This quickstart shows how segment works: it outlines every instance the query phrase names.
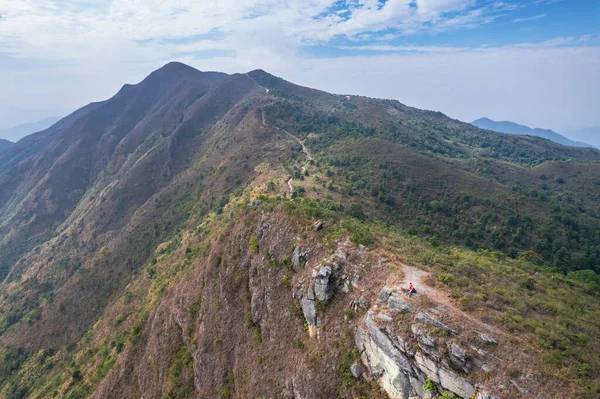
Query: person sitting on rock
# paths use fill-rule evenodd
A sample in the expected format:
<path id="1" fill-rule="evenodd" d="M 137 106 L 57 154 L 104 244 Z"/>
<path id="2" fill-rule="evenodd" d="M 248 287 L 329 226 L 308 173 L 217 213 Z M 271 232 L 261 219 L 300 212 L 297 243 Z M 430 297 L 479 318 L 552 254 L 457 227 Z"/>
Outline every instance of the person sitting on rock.
<path id="1" fill-rule="evenodd" d="M 413 286 L 412 281 L 409 285 L 407 292 L 409 297 L 411 297 L 412 293 L 416 292 Z"/>

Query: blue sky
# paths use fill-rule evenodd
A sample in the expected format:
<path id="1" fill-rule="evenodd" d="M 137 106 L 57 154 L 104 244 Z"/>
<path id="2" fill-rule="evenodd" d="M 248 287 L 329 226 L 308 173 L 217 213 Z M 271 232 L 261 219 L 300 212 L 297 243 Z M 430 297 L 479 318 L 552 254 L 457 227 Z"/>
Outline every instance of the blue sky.
<path id="1" fill-rule="evenodd" d="M 64 114 L 88 103 L 110 97 L 125 83 L 134 83 L 169 61 L 178 60 L 202 70 L 217 70 L 232 73 L 260 68 L 297 83 L 334 92 L 393 98 L 409 105 L 442 111 L 450 116 L 467 121 L 483 116 L 562 131 L 600 124 L 600 22 L 600 2 L 595 0 L 278 0 L 52 0 L 0 0 L 0 128 L 57 114 Z"/>

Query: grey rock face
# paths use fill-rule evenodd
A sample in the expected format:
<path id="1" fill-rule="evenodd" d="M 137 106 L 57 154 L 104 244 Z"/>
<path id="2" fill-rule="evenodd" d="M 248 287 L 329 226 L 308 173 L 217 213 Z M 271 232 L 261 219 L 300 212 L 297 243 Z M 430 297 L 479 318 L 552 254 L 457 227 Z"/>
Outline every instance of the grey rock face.
<path id="1" fill-rule="evenodd" d="M 264 292 L 260 291 L 253 291 L 251 298 L 251 312 L 253 321 L 257 326 L 261 322 L 263 315 L 265 304 L 264 296 Z"/>
<path id="2" fill-rule="evenodd" d="M 377 303 L 383 303 L 387 302 L 391 294 L 391 292 L 387 287 L 383 287 L 380 292 L 378 298 Z"/>
<path id="3" fill-rule="evenodd" d="M 338 260 L 343 261 L 345 261 L 347 258 L 347 253 L 341 249 L 339 247 L 331 256 L 331 260 L 334 261 Z"/>
<path id="4" fill-rule="evenodd" d="M 417 341 L 418 345 L 424 353 L 438 363 L 441 359 L 441 356 L 437 347 L 436 341 L 434 337 L 430 336 L 423 330 L 416 325 L 411 325 L 411 329 Z"/>
<path id="5" fill-rule="evenodd" d="M 418 351 L 415 355 L 415 360 L 416 364 L 421 371 L 430 379 L 434 382 L 440 384 L 439 374 L 438 376 L 439 369 L 438 364 L 433 360 L 429 358 L 422 353 Z"/>
<path id="6" fill-rule="evenodd" d="M 305 318 L 308 323 L 313 326 L 318 327 L 319 323 L 314 302 L 314 301 L 305 298 L 301 300 L 301 307 Z"/>
<path id="7" fill-rule="evenodd" d="M 389 316 L 385 314 L 378 314 L 377 317 L 377 319 L 383 322 L 384 322 L 388 323 L 393 321 L 392 317 Z"/>
<path id="8" fill-rule="evenodd" d="M 366 309 L 369 307 L 369 303 L 367 299 L 362 295 L 359 298 L 357 303 L 360 308 Z"/>
<path id="9" fill-rule="evenodd" d="M 354 377 L 355 378 L 359 378 L 362 374 L 362 368 L 360 364 L 359 363 L 355 363 L 350 367 L 350 371 Z"/>
<path id="10" fill-rule="evenodd" d="M 315 292 L 317 299 L 326 302 L 331 299 L 331 289 L 329 285 L 330 281 L 330 277 L 332 272 L 330 267 L 321 267 L 315 280 Z"/>
<path id="11" fill-rule="evenodd" d="M 420 312 L 416 314 L 414 319 L 419 322 L 433 326 L 441 329 L 445 329 L 449 331 L 454 335 L 458 335 L 458 332 L 456 330 L 452 329 L 443 323 L 429 315 L 423 312 Z"/>
<path id="12" fill-rule="evenodd" d="M 476 336 L 482 341 L 488 344 L 493 344 L 493 345 L 497 344 L 497 340 L 494 338 L 484 333 L 477 331 L 475 331 Z"/>
<path id="13" fill-rule="evenodd" d="M 412 371 L 409 361 L 392 343 L 388 336 L 380 330 L 372 319 L 372 314 L 368 314 L 365 318 L 366 329 L 361 327 L 357 331 L 355 339 L 357 345 L 363 353 L 362 358 L 363 362 L 370 371 L 374 378 L 378 379 L 381 386 L 391 398 L 401 398 L 406 399 L 414 394 L 415 391 L 412 386 L 409 376 Z"/>
<path id="14" fill-rule="evenodd" d="M 269 229 L 270 225 L 266 223 L 264 223 L 256 229 L 255 232 L 256 236 L 260 239 L 262 238 L 265 232 L 265 231 Z"/>
<path id="15" fill-rule="evenodd" d="M 520 393 L 525 395 L 531 393 L 526 389 L 517 384 L 517 382 L 516 381 L 511 379 L 510 381 L 509 379 L 510 384 L 514 386 L 519 392 Z"/>
<path id="16" fill-rule="evenodd" d="M 466 351 L 460 346 L 453 342 L 448 342 L 447 344 L 448 354 L 453 364 L 459 369 L 466 373 L 469 373 L 471 368 L 468 359 Z"/>
<path id="17" fill-rule="evenodd" d="M 307 260 L 308 251 L 307 251 L 300 247 L 296 247 L 293 253 L 291 258 L 293 270 L 297 272 L 304 264 Z"/>
<path id="18" fill-rule="evenodd" d="M 440 385 L 445 388 L 464 398 L 468 398 L 475 394 L 475 388 L 467 381 L 453 372 L 444 368 L 440 368 L 438 373 L 440 381 Z"/>
<path id="19" fill-rule="evenodd" d="M 359 326 L 356 333 L 355 340 L 356 344 L 361 351 L 361 359 L 366 368 L 364 372 L 372 376 L 391 398 L 414 399 L 421 399 L 430 398 L 431 394 L 423 389 L 423 385 L 428 377 L 443 390 L 448 390 L 461 397 L 466 398 L 474 397 L 476 392 L 475 387 L 455 371 L 449 368 L 448 362 L 441 358 L 436 338 L 432 337 L 422 325 L 416 324 L 411 325 L 412 336 L 417 342 L 419 349 L 415 350 L 405 337 L 396 336 L 391 338 L 389 334 L 393 331 L 388 324 L 380 328 L 376 322 L 382 315 L 369 311 L 364 319 L 364 326 Z M 449 356 L 452 363 L 462 369 L 470 367 L 475 359 L 470 359 L 466 351 L 455 342 L 448 342 L 447 347 Z M 422 313 L 418 318 L 438 328 L 449 328 L 429 315 Z M 486 393 L 487 396 L 478 396 L 479 399 L 500 399 Z"/>
<path id="20" fill-rule="evenodd" d="M 387 301 L 387 304 L 390 309 L 397 310 L 401 312 L 406 313 L 410 311 L 410 307 L 399 295 L 392 293 L 389 297 Z"/>

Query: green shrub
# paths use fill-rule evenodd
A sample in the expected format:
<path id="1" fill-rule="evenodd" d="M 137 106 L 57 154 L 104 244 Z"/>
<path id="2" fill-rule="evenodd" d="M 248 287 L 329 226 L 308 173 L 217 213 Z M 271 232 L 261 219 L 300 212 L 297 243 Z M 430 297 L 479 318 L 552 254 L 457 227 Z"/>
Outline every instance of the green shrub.
<path id="1" fill-rule="evenodd" d="M 297 349 L 304 349 L 305 347 L 305 345 L 300 338 L 296 338 L 295 342 L 294 344 Z"/>
<path id="2" fill-rule="evenodd" d="M 448 285 L 453 281 L 454 277 L 454 275 L 449 273 L 440 273 L 438 276 L 439 281 L 447 285 Z"/>
<path id="3" fill-rule="evenodd" d="M 201 305 L 202 302 L 201 297 L 197 297 L 192 304 L 187 307 L 187 309 L 193 319 L 195 319 L 197 316 L 200 309 Z"/>
<path id="4" fill-rule="evenodd" d="M 424 389 L 429 392 L 433 393 L 437 393 L 438 392 L 437 387 L 433 381 L 431 379 L 427 378 L 424 385 L 423 384 L 423 389 Z"/>
<path id="5" fill-rule="evenodd" d="M 177 353 L 173 356 L 169 370 L 169 390 L 167 396 L 172 399 L 179 398 L 188 398 L 192 396 L 195 390 L 194 382 L 193 363 L 193 359 L 191 354 L 185 345 L 182 345 Z"/>
<path id="6" fill-rule="evenodd" d="M 350 235 L 350 238 L 353 243 L 357 245 L 363 245 L 368 247 L 373 245 L 375 241 L 374 236 L 369 227 L 363 223 L 356 219 L 352 218 L 347 218 L 342 220 L 342 227 L 347 230 Z"/>
<path id="7" fill-rule="evenodd" d="M 251 236 L 249 240 L 249 247 L 252 252 L 256 254 L 260 253 L 259 252 L 259 238 L 256 236 Z"/>

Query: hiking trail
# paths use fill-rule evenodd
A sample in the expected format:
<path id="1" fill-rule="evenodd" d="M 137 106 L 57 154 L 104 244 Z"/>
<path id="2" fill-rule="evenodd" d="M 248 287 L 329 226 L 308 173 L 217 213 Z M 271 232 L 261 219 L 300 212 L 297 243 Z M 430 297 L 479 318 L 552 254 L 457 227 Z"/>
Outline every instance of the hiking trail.
<path id="1" fill-rule="evenodd" d="M 477 318 L 458 308 L 448 294 L 448 293 L 435 287 L 428 285 L 423 281 L 430 276 L 430 273 L 409 265 L 402 264 L 401 269 L 404 275 L 401 286 L 406 291 L 408 286 L 411 282 L 416 290 L 416 295 L 425 294 L 428 298 L 437 303 L 444 306 L 447 310 L 471 321 L 481 329 L 482 327 L 487 330 L 492 331 L 499 337 L 505 336 L 504 332 L 493 326 L 488 324 Z"/>
<path id="2" fill-rule="evenodd" d="M 265 113 L 264 107 L 269 104 L 264 104 L 261 109 L 262 124 L 266 127 L 279 130 L 289 136 L 296 141 L 302 146 L 302 152 L 307 156 L 307 162 L 303 165 L 301 169 L 301 173 L 304 173 L 310 163 L 314 159 L 310 151 L 306 146 L 304 142 L 305 142 L 306 138 L 302 140 L 284 129 L 276 126 L 273 126 L 267 123 Z M 292 184 L 293 177 L 291 177 L 287 182 L 290 192 L 290 196 L 291 198 L 294 192 L 294 188 Z M 259 87 L 265 90 L 266 94 L 269 94 L 269 90 L 258 83 L 250 76 L 247 73 L 246 76 L 250 79 Z"/>

